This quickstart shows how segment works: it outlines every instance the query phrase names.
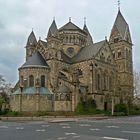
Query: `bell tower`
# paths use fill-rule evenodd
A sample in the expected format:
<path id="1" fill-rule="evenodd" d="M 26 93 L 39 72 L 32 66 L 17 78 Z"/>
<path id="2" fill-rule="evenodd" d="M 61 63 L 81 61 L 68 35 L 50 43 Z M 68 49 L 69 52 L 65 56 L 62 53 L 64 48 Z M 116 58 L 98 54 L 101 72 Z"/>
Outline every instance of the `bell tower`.
<path id="1" fill-rule="evenodd" d="M 112 52 L 114 58 L 116 62 L 117 68 L 117 74 L 118 84 L 118 88 L 116 89 L 120 96 L 121 101 L 126 103 L 130 103 L 133 95 L 133 69 L 132 52 L 132 43 L 131 36 L 129 28 L 129 26 L 123 16 L 120 10 L 120 6 L 118 9 L 118 13 L 114 24 L 112 29 L 110 37 L 109 42 Z"/>

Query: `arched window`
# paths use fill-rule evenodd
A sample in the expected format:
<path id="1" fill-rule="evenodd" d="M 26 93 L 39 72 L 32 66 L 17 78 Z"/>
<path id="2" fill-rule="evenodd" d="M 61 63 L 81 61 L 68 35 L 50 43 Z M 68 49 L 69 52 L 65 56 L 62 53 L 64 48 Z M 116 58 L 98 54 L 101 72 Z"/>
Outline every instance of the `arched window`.
<path id="1" fill-rule="evenodd" d="M 121 58 L 122 54 L 120 50 L 118 52 L 118 58 Z"/>
<path id="2" fill-rule="evenodd" d="M 31 75 L 29 77 L 29 87 L 34 87 L 34 77 L 35 76 Z"/>
<path id="3" fill-rule="evenodd" d="M 41 77 L 41 87 L 45 87 L 45 76 L 43 74 Z"/>

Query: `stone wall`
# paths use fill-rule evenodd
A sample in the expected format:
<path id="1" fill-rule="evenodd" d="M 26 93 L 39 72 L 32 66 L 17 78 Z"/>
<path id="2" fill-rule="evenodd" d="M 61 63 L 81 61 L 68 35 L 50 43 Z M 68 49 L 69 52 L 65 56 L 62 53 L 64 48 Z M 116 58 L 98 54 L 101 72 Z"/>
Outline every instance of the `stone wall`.
<path id="1" fill-rule="evenodd" d="M 55 101 L 54 106 L 54 111 L 72 111 L 72 106 L 71 103 L 72 105 L 71 101 Z"/>
<path id="2" fill-rule="evenodd" d="M 52 100 L 48 99 L 51 98 L 46 95 L 40 95 L 36 94 L 34 95 L 30 95 L 24 94 L 26 95 L 17 94 L 19 95 L 14 95 L 12 96 L 10 102 L 12 112 L 13 111 L 18 111 L 29 112 L 44 111 L 52 111 L 53 109 L 53 104 Z"/>

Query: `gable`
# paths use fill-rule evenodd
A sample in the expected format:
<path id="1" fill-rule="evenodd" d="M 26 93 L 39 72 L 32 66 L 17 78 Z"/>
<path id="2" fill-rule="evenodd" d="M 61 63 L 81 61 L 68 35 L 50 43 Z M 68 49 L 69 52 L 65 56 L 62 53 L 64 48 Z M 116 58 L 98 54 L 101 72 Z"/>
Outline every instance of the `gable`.
<path id="1" fill-rule="evenodd" d="M 109 43 L 107 43 L 103 45 L 98 52 L 95 57 L 95 59 L 102 61 L 102 62 L 114 65 L 115 64 L 115 60 L 114 60 L 112 52 L 109 45 L 107 44 Z"/>

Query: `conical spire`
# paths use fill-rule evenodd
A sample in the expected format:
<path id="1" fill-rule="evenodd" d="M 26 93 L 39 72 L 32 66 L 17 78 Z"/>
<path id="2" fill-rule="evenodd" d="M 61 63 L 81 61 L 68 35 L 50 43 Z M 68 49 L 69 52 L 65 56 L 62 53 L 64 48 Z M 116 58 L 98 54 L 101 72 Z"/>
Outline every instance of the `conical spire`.
<path id="1" fill-rule="evenodd" d="M 50 27 L 48 32 L 48 36 L 51 36 L 56 34 L 58 30 L 57 27 L 55 20 L 56 19 L 54 19 Z"/>
<path id="2" fill-rule="evenodd" d="M 27 47 L 29 45 L 33 45 L 37 44 L 37 41 L 34 33 L 33 30 L 32 31 L 29 36 L 27 42 Z"/>
<path id="3" fill-rule="evenodd" d="M 32 55 L 33 56 L 29 58 L 21 67 L 21 68 L 26 67 L 48 67 L 48 64 L 47 63 L 40 53 L 38 51 Z"/>
<path id="4" fill-rule="evenodd" d="M 117 28 L 118 31 L 120 36 L 123 40 L 127 40 L 128 42 L 128 37 L 130 41 L 131 41 L 129 29 L 129 26 L 123 16 L 119 8 L 118 12 L 115 22 L 113 28 Z"/>
<path id="5" fill-rule="evenodd" d="M 91 35 L 86 25 L 86 23 L 84 23 L 83 32 L 84 30 L 87 34 L 87 38 L 88 44 L 93 44 L 92 36 Z"/>

